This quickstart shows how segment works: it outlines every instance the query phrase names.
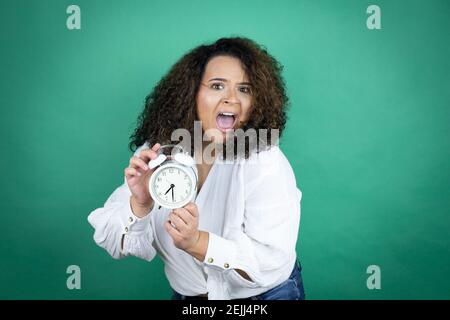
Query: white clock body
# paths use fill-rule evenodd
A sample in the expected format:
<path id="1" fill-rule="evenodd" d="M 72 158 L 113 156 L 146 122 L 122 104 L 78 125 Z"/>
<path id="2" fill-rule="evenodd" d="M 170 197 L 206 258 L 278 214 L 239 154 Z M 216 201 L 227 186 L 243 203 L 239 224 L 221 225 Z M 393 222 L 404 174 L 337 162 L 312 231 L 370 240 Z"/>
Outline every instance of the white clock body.
<path id="1" fill-rule="evenodd" d="M 149 183 L 149 191 L 152 198 L 155 202 L 158 205 L 166 208 L 173 209 L 182 207 L 188 203 L 195 200 L 197 192 L 197 174 L 195 166 L 187 166 L 179 163 L 173 160 L 168 160 L 161 164 L 151 175 Z"/>

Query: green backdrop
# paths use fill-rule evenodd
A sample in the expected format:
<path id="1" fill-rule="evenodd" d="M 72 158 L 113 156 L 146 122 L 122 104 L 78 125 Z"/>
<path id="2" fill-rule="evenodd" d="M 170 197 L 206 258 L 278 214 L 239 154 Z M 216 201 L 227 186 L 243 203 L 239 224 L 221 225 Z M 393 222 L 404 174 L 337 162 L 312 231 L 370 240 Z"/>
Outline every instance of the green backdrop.
<path id="1" fill-rule="evenodd" d="M 117 262 L 93 242 L 93 230 L 86 219 L 91 211 L 101 206 L 112 191 L 123 182 L 123 172 L 131 155 L 126 146 L 146 95 L 177 59 L 191 48 L 224 36 L 243 35 L 264 45 L 285 67 L 284 73 L 291 102 L 288 125 L 280 145 L 295 170 L 298 185 L 303 192 L 301 224 L 297 249 L 302 263 L 305 288 L 308 299 L 450 299 L 450 187 L 449 109 L 450 1 L 228 1 L 224 2 L 192 1 L 24 1 L 2 0 L 0 9 L 1 132 L 1 167 L 0 298 L 59 299 L 169 299 L 170 291 L 159 257 L 150 263 L 131 257 Z M 368 30 L 366 8 L 372 3 L 381 7 L 381 30 Z M 66 9 L 72 3 L 81 7 L 81 30 L 68 30 Z M 70 264 L 81 267 L 81 290 L 68 290 L 66 269 Z M 381 269 L 381 290 L 369 290 L 366 285 L 368 265 L 378 265 Z"/>

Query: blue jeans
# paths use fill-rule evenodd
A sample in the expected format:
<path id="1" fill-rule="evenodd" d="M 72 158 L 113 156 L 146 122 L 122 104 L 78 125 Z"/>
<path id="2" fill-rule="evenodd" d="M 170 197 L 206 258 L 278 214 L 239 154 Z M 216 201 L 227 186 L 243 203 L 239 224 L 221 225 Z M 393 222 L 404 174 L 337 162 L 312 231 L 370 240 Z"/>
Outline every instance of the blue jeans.
<path id="1" fill-rule="evenodd" d="M 300 262 L 296 261 L 292 272 L 289 278 L 277 286 L 261 294 L 251 297 L 244 299 L 236 299 L 239 300 L 305 300 L 305 295 L 301 271 L 302 270 Z M 172 300 L 206 300 L 208 297 L 194 297 L 184 296 L 173 290 Z"/>

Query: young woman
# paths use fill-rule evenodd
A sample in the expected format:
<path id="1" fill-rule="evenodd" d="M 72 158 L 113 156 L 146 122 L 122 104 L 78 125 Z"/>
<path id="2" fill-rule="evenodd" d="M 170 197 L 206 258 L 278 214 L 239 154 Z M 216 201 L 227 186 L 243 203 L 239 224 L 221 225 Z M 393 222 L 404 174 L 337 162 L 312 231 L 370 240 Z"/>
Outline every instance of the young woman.
<path id="1" fill-rule="evenodd" d="M 280 136 L 285 126 L 287 98 L 281 73 L 282 67 L 265 49 L 250 39 L 242 38 L 223 38 L 210 45 L 202 45 L 185 54 L 159 82 L 148 97 L 129 146 L 134 153 L 125 172 L 125 183 L 116 189 L 102 207 L 92 211 L 87 220 L 95 228 L 94 241 L 116 259 L 131 255 L 150 261 L 158 253 L 165 264 L 165 272 L 173 291 L 173 299 L 271 299 L 300 300 L 304 298 L 301 268 L 296 255 L 296 247 L 300 218 L 301 191 L 297 188 L 294 174 L 288 161 L 277 145 L 277 139 L 269 132 L 269 143 L 264 147 L 251 147 L 247 140 L 244 154 L 234 150 L 232 161 L 221 162 L 218 151 L 212 153 L 214 162 L 201 161 L 205 155 L 192 143 L 192 154 L 196 159 L 199 179 L 196 199 L 182 208 L 172 210 L 154 205 L 148 189 L 149 179 L 153 172 L 147 164 L 156 157 L 161 144 L 170 143 L 173 130 L 183 128 L 194 134 L 194 121 L 200 121 L 206 140 L 200 145 L 204 148 L 211 144 L 227 146 L 236 129 L 248 130 L 253 129 L 257 135 L 256 140 L 262 140 L 261 129 L 277 130 Z"/>

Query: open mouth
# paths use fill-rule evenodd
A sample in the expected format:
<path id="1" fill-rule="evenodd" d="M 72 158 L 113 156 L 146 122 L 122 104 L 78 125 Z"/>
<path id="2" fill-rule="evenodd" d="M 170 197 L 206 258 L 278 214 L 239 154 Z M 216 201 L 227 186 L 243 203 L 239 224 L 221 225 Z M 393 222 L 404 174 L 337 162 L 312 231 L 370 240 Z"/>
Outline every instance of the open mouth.
<path id="1" fill-rule="evenodd" d="M 219 112 L 217 116 L 216 115 L 216 120 L 217 128 L 223 132 L 225 132 L 228 130 L 233 129 L 237 121 L 238 117 L 239 116 L 235 113 L 231 112 Z"/>

